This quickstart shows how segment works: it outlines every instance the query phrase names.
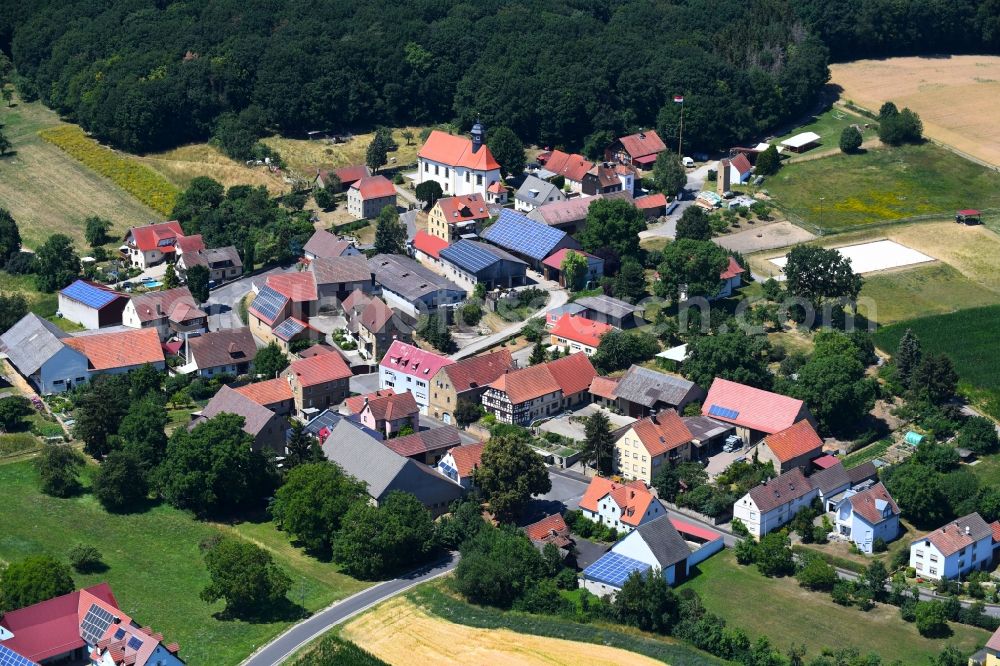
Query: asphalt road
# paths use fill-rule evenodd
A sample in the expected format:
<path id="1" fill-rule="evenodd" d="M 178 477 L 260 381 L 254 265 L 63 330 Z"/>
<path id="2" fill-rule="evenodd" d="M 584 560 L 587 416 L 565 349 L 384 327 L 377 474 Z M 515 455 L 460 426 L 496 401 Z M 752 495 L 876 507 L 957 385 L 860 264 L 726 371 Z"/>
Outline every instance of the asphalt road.
<path id="1" fill-rule="evenodd" d="M 381 583 L 336 603 L 295 625 L 272 641 L 261 648 L 242 662 L 242 666 L 270 666 L 282 663 L 296 651 L 331 628 L 348 620 L 354 616 L 383 601 L 399 594 L 418 584 L 445 574 L 454 569 L 458 561 L 458 554 L 452 554 L 446 560 L 395 579 Z"/>
<path id="2" fill-rule="evenodd" d="M 693 170 L 688 172 L 684 198 L 679 202 L 678 206 L 665 222 L 657 225 L 639 233 L 640 238 L 651 238 L 662 237 L 673 238 L 676 234 L 676 223 L 688 206 L 693 205 L 697 194 L 703 189 L 707 176 L 708 170 L 717 166 L 716 162 L 711 161 Z"/>

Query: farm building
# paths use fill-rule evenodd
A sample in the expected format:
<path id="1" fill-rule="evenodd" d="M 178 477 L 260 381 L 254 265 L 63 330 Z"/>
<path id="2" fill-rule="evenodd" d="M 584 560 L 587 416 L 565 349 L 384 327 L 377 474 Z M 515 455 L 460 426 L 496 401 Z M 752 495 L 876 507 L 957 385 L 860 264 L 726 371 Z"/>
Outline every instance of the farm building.
<path id="1" fill-rule="evenodd" d="M 342 302 L 348 295 L 359 289 L 367 293 L 372 293 L 375 288 L 375 281 L 373 272 L 365 256 L 343 256 L 330 259 L 317 259 L 310 262 L 309 270 L 315 277 L 319 310 L 327 310 Z"/>
<path id="2" fill-rule="evenodd" d="M 443 271 L 443 266 L 440 255 L 441 251 L 449 246 L 449 242 L 420 229 L 415 235 L 411 242 L 412 249 L 414 258 L 423 265 L 434 270 Z"/>
<path id="3" fill-rule="evenodd" d="M 579 249 L 580 245 L 574 238 L 565 232 L 545 225 L 513 211 L 505 209 L 501 212 L 497 221 L 483 232 L 482 237 L 489 242 L 510 252 L 524 260 L 535 270 L 541 270 L 543 260 L 551 254 L 563 248 Z"/>
<path id="4" fill-rule="evenodd" d="M 777 433 L 804 419 L 815 427 L 815 421 L 804 402 L 797 399 L 734 382 L 717 377 L 713 382 L 703 403 L 701 415 L 735 425 L 738 434 L 746 444 L 755 445 L 767 435 Z"/>
<path id="5" fill-rule="evenodd" d="M 814 132 L 803 132 L 781 142 L 780 145 L 792 152 L 799 153 L 805 152 L 819 145 L 821 137 Z"/>
<path id="6" fill-rule="evenodd" d="M 543 204 L 530 212 L 527 216 L 531 219 L 573 234 L 583 228 L 591 204 L 604 198 L 613 199 L 618 198 L 633 201 L 631 191 L 622 190 L 605 195 L 600 194 L 589 197 L 576 197 L 561 201 Z"/>
<path id="7" fill-rule="evenodd" d="M 385 207 L 396 207 L 396 199 L 397 193 L 394 184 L 382 175 L 364 177 L 350 186 L 347 194 L 348 210 L 356 219 L 372 219 L 377 217 Z"/>
<path id="8" fill-rule="evenodd" d="M 59 314 L 66 319 L 81 325 L 88 329 L 95 329 L 122 324 L 122 314 L 129 300 L 126 295 L 116 292 L 106 286 L 84 280 L 78 279 L 58 293 Z"/>
<path id="9" fill-rule="evenodd" d="M 382 297 L 388 305 L 415 318 L 441 307 L 457 304 L 465 300 L 467 293 L 462 287 L 429 269 L 410 257 L 388 254 L 380 254 L 369 259 L 369 265 L 375 276 L 376 282 L 382 286 Z"/>
<path id="10" fill-rule="evenodd" d="M 557 280 L 562 286 L 566 286 L 565 279 L 562 273 L 562 264 L 568 253 L 573 252 L 583 256 L 587 262 L 587 269 L 586 282 L 596 283 L 603 277 L 604 259 L 580 250 L 561 249 L 552 254 L 543 261 L 545 279 Z"/>
<path id="11" fill-rule="evenodd" d="M 581 314 L 589 319 L 609 324 L 615 328 L 624 329 L 633 328 L 643 323 L 640 314 L 643 310 L 639 307 L 609 296 L 602 295 L 598 296 L 590 296 L 577 299 L 576 303 L 586 309 Z"/>
<path id="12" fill-rule="evenodd" d="M 526 279 L 526 263 L 513 255 L 497 247 L 470 240 L 461 240 L 456 243 L 439 251 L 441 264 L 446 275 L 470 291 L 474 290 L 476 285 L 481 282 L 490 290 L 501 287 L 506 288 L 524 284 Z"/>
<path id="13" fill-rule="evenodd" d="M 64 341 L 69 335 L 50 322 L 32 313 L 28 313 L 0 337 L 0 350 L 19 373 L 33 384 L 41 394 L 59 393 L 89 380 L 88 360 L 85 355 L 66 345 Z"/>
<path id="14" fill-rule="evenodd" d="M 370 175 L 367 165 L 355 165 L 343 167 L 332 171 L 323 170 L 318 171 L 316 179 L 314 181 L 314 186 L 321 188 L 326 188 L 335 177 L 335 192 L 342 192 L 349 188 L 358 181 Z"/>

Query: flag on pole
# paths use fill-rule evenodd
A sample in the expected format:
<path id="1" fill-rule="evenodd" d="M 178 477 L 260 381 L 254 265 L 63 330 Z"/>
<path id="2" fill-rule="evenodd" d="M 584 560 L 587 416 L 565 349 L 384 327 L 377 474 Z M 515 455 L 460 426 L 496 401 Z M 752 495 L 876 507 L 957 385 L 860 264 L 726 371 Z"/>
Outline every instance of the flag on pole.
<path id="1" fill-rule="evenodd" d="M 677 95 L 676 94 L 672 100 L 676 103 L 680 103 L 682 104 L 684 100 L 683 96 Z"/>

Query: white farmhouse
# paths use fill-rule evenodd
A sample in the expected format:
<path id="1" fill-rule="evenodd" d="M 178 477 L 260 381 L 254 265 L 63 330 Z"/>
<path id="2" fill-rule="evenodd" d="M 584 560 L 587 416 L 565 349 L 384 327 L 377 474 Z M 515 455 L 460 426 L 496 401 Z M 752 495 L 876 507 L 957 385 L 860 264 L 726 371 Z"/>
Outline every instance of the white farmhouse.
<path id="1" fill-rule="evenodd" d="M 800 468 L 793 469 L 752 489 L 735 503 L 733 508 L 734 518 L 739 518 L 753 536 L 759 538 L 789 522 L 801 508 L 806 507 L 818 496 L 818 488 L 805 476 Z"/>

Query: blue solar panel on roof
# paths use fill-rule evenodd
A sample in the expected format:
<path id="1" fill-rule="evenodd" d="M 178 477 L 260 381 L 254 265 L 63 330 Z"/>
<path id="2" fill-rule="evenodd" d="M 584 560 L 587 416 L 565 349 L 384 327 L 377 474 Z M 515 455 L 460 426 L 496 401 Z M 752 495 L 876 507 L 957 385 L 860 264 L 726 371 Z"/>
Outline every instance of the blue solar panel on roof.
<path id="1" fill-rule="evenodd" d="M 545 259 L 566 236 L 564 232 L 531 219 L 508 209 L 504 209 L 495 223 L 486 229 L 481 236 L 499 246 L 538 260 Z"/>
<path id="2" fill-rule="evenodd" d="M 112 613 L 96 604 L 92 604 L 85 617 L 81 625 L 81 636 L 88 644 L 95 645 L 107 631 L 113 619 Z"/>
<path id="3" fill-rule="evenodd" d="M 62 290 L 62 294 L 89 307 L 100 309 L 116 299 L 117 295 L 108 291 L 101 289 L 81 280 L 77 280 Z"/>
<path id="4" fill-rule="evenodd" d="M 274 334 L 280 338 L 287 341 L 288 340 L 302 331 L 305 327 L 302 323 L 291 318 L 288 318 L 273 329 Z"/>
<path id="5" fill-rule="evenodd" d="M 477 273 L 497 262 L 498 258 L 486 249 L 469 241 L 461 240 L 439 252 L 442 258 L 471 273 Z"/>
<path id="6" fill-rule="evenodd" d="M 723 417 L 721 418 L 735 419 L 739 416 L 739 411 L 712 404 L 709 409 L 709 415 Z"/>
<path id="7" fill-rule="evenodd" d="M 648 564 L 620 554 L 613 551 L 610 551 L 584 570 L 584 577 L 606 583 L 615 587 L 621 587 L 630 575 L 635 571 L 646 572 L 652 567 Z"/>
<path id="8" fill-rule="evenodd" d="M 252 303 L 250 307 L 263 317 L 273 321 L 284 306 L 287 298 L 281 294 L 267 286 L 263 286 L 260 291 Z"/>
<path id="9" fill-rule="evenodd" d="M 30 660 L 2 645 L 0 645 L 0 666 L 37 666 L 36 662 Z"/>
<path id="10" fill-rule="evenodd" d="M 130 649 L 136 650 L 140 650 L 143 644 L 143 641 L 133 636 L 129 640 L 127 644 Z"/>
<path id="11" fill-rule="evenodd" d="M 115 640 L 119 640 L 121 639 L 125 636 L 126 632 L 124 629 L 120 628 L 115 632 L 114 637 Z"/>

